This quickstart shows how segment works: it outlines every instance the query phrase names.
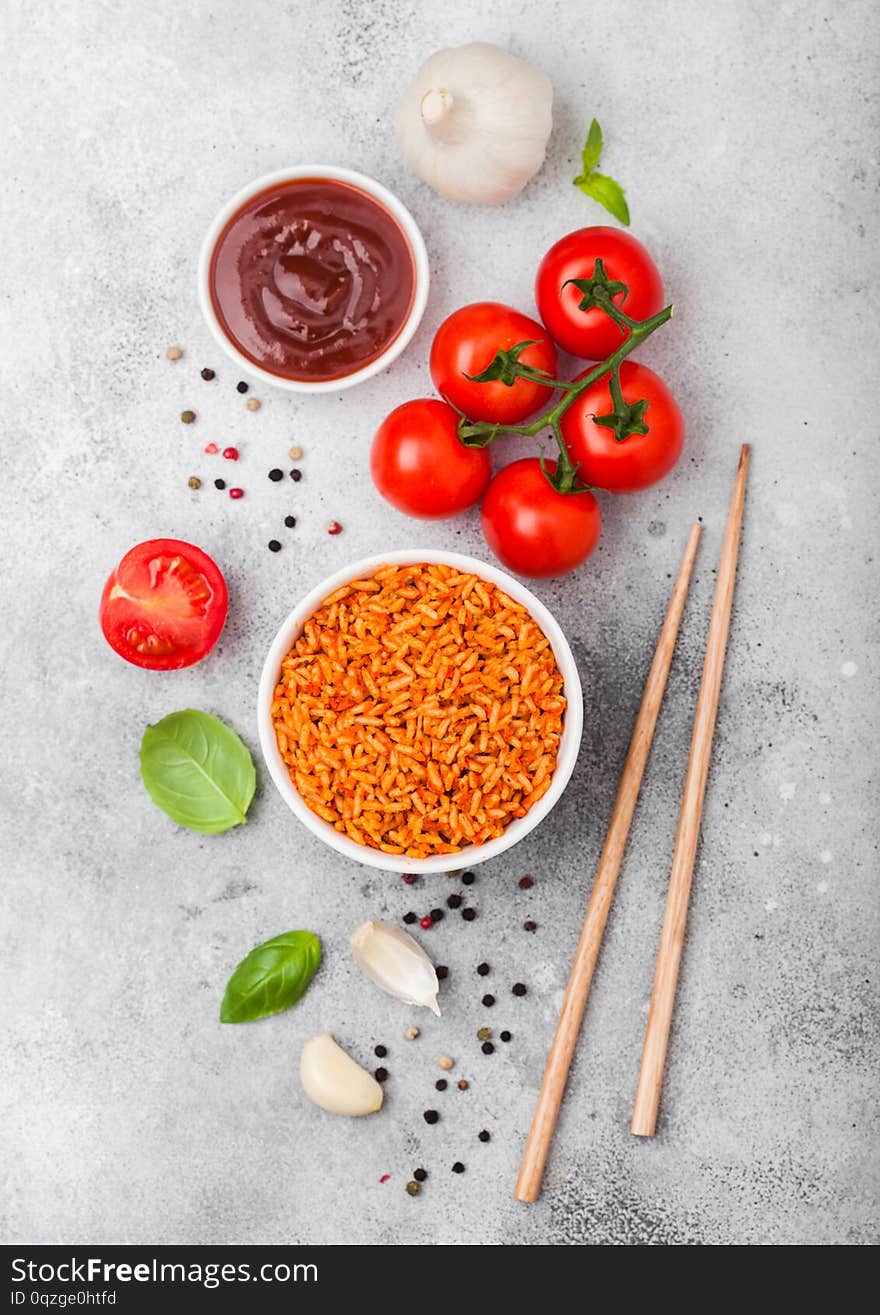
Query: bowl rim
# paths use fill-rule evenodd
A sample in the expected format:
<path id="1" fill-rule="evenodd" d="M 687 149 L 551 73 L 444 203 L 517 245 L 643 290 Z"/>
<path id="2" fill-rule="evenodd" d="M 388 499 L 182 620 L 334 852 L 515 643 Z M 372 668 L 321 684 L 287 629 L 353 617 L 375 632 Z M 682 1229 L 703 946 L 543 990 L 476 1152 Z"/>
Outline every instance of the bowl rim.
<path id="1" fill-rule="evenodd" d="M 410 211 L 396 195 L 375 179 L 358 171 L 339 166 L 323 164 L 305 164 L 270 171 L 244 185 L 220 207 L 206 231 L 200 250 L 197 269 L 197 286 L 199 305 L 210 332 L 216 343 L 244 373 L 285 391 L 313 394 L 336 393 L 372 378 L 390 365 L 409 345 L 421 322 L 427 303 L 430 281 L 429 259 L 423 235 Z M 225 333 L 215 313 L 210 291 L 210 266 L 214 248 L 225 225 L 240 207 L 260 192 L 279 183 L 304 178 L 315 178 L 348 183 L 369 194 L 389 211 L 399 223 L 410 246 L 414 267 L 414 287 L 413 302 L 408 315 L 396 337 L 374 361 L 339 379 L 315 381 L 286 379 L 252 362 Z"/>
<path id="2" fill-rule="evenodd" d="M 397 872 L 447 872 L 478 865 L 502 853 L 520 841 L 545 818 L 562 795 L 572 775 L 581 744 L 583 721 L 583 695 L 577 665 L 563 630 L 547 607 L 524 585 L 499 568 L 467 554 L 418 547 L 371 554 L 341 568 L 314 586 L 287 615 L 275 634 L 263 664 L 257 698 L 258 737 L 264 762 L 283 800 L 303 824 L 324 843 L 346 857 L 370 867 Z M 358 844 L 310 811 L 292 783 L 278 748 L 271 717 L 271 703 L 282 660 L 310 616 L 326 596 L 352 579 L 365 577 L 384 565 L 413 564 L 422 562 L 444 564 L 481 575 L 524 604 L 550 641 L 563 681 L 567 705 L 557 761 L 550 789 L 523 817 L 513 820 L 501 836 L 478 847 L 468 846 L 456 854 L 436 855 L 423 859 L 392 855 Z"/>

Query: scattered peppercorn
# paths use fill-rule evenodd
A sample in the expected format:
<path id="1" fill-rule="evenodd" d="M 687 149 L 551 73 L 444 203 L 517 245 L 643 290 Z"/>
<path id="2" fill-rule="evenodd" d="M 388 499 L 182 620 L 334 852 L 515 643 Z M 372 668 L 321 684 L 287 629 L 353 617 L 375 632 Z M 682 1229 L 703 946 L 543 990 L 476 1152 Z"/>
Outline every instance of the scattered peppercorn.
<path id="1" fill-rule="evenodd" d="M 508 1043 L 512 1038 L 512 1034 L 507 1030 L 502 1030 L 499 1035 L 502 1042 Z"/>
<path id="2" fill-rule="evenodd" d="M 225 480 L 219 478 L 214 480 L 214 485 L 216 489 L 222 490 L 226 488 Z"/>
<path id="3" fill-rule="evenodd" d="M 433 922 L 438 922 L 443 920 L 444 916 L 443 910 L 439 908 L 435 908 L 430 911 L 430 916 Z"/>
<path id="4" fill-rule="evenodd" d="M 478 1137 L 480 1141 L 485 1143 L 491 1141 L 491 1136 L 489 1132 L 484 1129 L 479 1132 Z"/>
<path id="5" fill-rule="evenodd" d="M 453 893 L 448 897 L 446 902 L 448 907 L 451 909 L 459 909 L 462 903 L 462 896 L 456 893 Z"/>
<path id="6" fill-rule="evenodd" d="M 474 884 L 476 878 L 473 872 L 468 871 L 463 874 L 461 879 L 463 884 L 468 886 Z"/>
<path id="7" fill-rule="evenodd" d="M 244 495 L 244 490 L 238 487 L 234 487 L 229 490 L 229 495 L 231 499 L 236 500 L 241 499 Z"/>
<path id="8" fill-rule="evenodd" d="M 236 386 L 238 392 L 243 394 L 248 392 L 249 386 L 245 381 L 239 381 Z"/>
<path id="9" fill-rule="evenodd" d="M 449 973 L 449 968 L 444 965 L 437 965 L 435 970 L 438 980 L 443 980 L 447 978 Z"/>
<path id="10" fill-rule="evenodd" d="M 403 915 L 403 922 L 408 925 L 411 925 L 417 921 L 417 913 L 410 911 Z"/>
<path id="11" fill-rule="evenodd" d="M 380 1066 L 374 1072 L 374 1076 L 377 1082 L 384 1083 L 387 1079 L 389 1075 L 387 1069 Z"/>
<path id="12" fill-rule="evenodd" d="M 275 539 L 271 539 L 268 543 L 268 548 L 271 552 L 276 553 L 280 551 L 282 547 L 281 542 Z"/>
<path id="13" fill-rule="evenodd" d="M 487 1040 L 491 1037 L 492 1033 L 491 1029 L 484 1026 L 477 1030 L 477 1040 L 483 1041 Z"/>
<path id="14" fill-rule="evenodd" d="M 423 1117 L 425 1122 L 432 1125 L 437 1123 L 440 1117 L 438 1111 L 432 1109 L 424 1110 Z"/>
<path id="15" fill-rule="evenodd" d="M 404 1034 L 406 1039 L 413 1040 L 417 1038 L 420 1034 L 420 1029 L 412 1025 L 407 1028 Z"/>
<path id="16" fill-rule="evenodd" d="M 530 875 L 526 875 L 521 877 L 518 883 L 520 889 L 525 890 L 532 888 L 534 885 L 534 880 Z"/>
<path id="17" fill-rule="evenodd" d="M 340 534 L 342 531 L 342 526 L 339 522 L 334 520 L 329 522 L 327 528 L 327 533 L 334 536 Z"/>
<path id="18" fill-rule="evenodd" d="M 491 994 L 487 994 L 482 997 L 482 1004 L 486 1007 L 492 1007 L 495 1002 L 495 997 Z"/>
<path id="19" fill-rule="evenodd" d="M 201 481 L 196 475 L 191 475 L 188 480 L 188 485 L 190 489 L 199 489 L 201 486 Z"/>
<path id="20" fill-rule="evenodd" d="M 256 412 L 261 408 L 261 402 L 256 398 L 249 398 L 245 403 L 247 411 Z"/>
<path id="21" fill-rule="evenodd" d="M 532 920 L 526 920 L 523 924 L 523 929 L 528 932 L 535 932 L 537 928 L 537 923 Z"/>
<path id="22" fill-rule="evenodd" d="M 465 1172 L 465 1167 L 463 1163 L 459 1162 L 455 1162 L 452 1167 L 452 1173 L 460 1174 Z"/>
<path id="23" fill-rule="evenodd" d="M 224 459 L 236 461 L 239 459 L 239 453 L 237 448 L 233 447 L 228 447 L 223 450 L 222 455 Z"/>
<path id="24" fill-rule="evenodd" d="M 406 1191 L 410 1196 L 415 1197 L 421 1193 L 421 1187 L 419 1181 L 410 1180 L 406 1185 Z"/>
<path id="25" fill-rule="evenodd" d="M 450 1070 L 454 1065 L 454 1061 L 451 1056 L 444 1055 L 439 1058 L 438 1063 L 439 1067 L 444 1070 Z"/>
<path id="26" fill-rule="evenodd" d="M 446 1079 L 438 1079 L 435 1083 L 435 1089 L 442 1092 L 446 1090 L 448 1086 L 448 1083 Z"/>
<path id="27" fill-rule="evenodd" d="M 420 927 L 425 930 L 430 929 L 433 925 L 432 918 L 428 915 L 424 915 L 420 920 Z"/>
<path id="28" fill-rule="evenodd" d="M 378 1044 L 374 1049 L 374 1053 L 376 1057 L 381 1058 L 386 1057 L 387 1053 L 387 1049 L 384 1045 Z"/>
<path id="29" fill-rule="evenodd" d="M 268 477 L 271 481 L 276 482 L 280 481 L 283 477 L 283 471 L 278 468 L 273 468 L 268 473 Z"/>
<path id="30" fill-rule="evenodd" d="M 169 346 L 166 351 L 166 358 L 170 361 L 177 361 L 183 356 L 183 352 L 181 348 L 175 345 L 176 346 Z"/>
<path id="31" fill-rule="evenodd" d="M 215 371 L 209 367 L 204 367 L 200 372 L 202 380 L 209 381 L 215 379 Z"/>
<path id="32" fill-rule="evenodd" d="M 488 1055 L 494 1053 L 494 1046 L 491 1041 L 487 1041 L 482 1044 L 481 1049 L 483 1054 Z"/>
<path id="33" fill-rule="evenodd" d="M 217 453 L 219 449 L 217 443 L 211 442 L 205 446 L 204 450 L 206 454 L 213 455 Z"/>
<path id="34" fill-rule="evenodd" d="M 294 528 L 296 524 L 296 518 L 292 515 L 287 515 L 284 519 L 284 523 L 287 528 Z"/>
<path id="35" fill-rule="evenodd" d="M 302 473 L 300 469 L 295 468 L 290 470 L 290 478 L 295 482 L 299 482 L 302 478 Z"/>
<path id="36" fill-rule="evenodd" d="M 289 458 L 293 461 L 297 461 L 301 459 L 303 455 L 303 449 L 299 446 L 293 446 L 289 449 L 288 454 Z"/>
<path id="37" fill-rule="evenodd" d="M 418 873 L 405 873 L 401 875 L 405 884 L 414 885 L 418 880 Z"/>
<path id="38" fill-rule="evenodd" d="M 380 1184 L 384 1184 L 386 1182 L 390 1180 L 390 1175 L 388 1174 L 381 1175 L 379 1180 Z"/>
<path id="39" fill-rule="evenodd" d="M 181 412 L 180 418 L 183 423 L 188 424 L 192 424 L 196 419 L 196 413 L 193 411 L 188 409 Z"/>
<path id="40" fill-rule="evenodd" d="M 417 1168 L 412 1175 L 414 1179 L 419 1182 L 424 1182 L 428 1176 L 427 1171 L 422 1168 Z"/>
<path id="41" fill-rule="evenodd" d="M 490 965 L 486 962 L 481 962 L 477 967 L 477 973 L 482 976 L 488 975 L 490 971 Z"/>
<path id="42" fill-rule="evenodd" d="M 515 983 L 512 988 L 512 993 L 516 996 L 521 997 L 526 995 L 527 989 L 523 983 Z"/>
<path id="43" fill-rule="evenodd" d="M 462 910 L 462 918 L 467 922 L 473 921 L 476 917 L 476 910 L 469 907 Z"/>

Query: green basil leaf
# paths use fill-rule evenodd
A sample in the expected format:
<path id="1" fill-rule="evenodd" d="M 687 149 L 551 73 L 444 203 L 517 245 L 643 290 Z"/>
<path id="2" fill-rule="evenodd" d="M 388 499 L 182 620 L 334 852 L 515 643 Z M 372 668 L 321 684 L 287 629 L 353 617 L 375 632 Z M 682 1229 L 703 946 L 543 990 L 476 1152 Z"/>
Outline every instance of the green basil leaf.
<path id="1" fill-rule="evenodd" d="M 583 175 L 589 175 L 595 168 L 599 162 L 603 145 L 603 140 L 601 128 L 597 120 L 593 117 L 582 153 L 582 169 Z"/>
<path id="2" fill-rule="evenodd" d="M 239 964 L 228 981 L 220 1009 L 220 1022 L 239 1023 L 266 1017 L 290 1008 L 302 998 L 320 964 L 322 955 L 320 939 L 311 932 L 298 930 L 284 933 L 254 948 Z"/>
<path id="3" fill-rule="evenodd" d="M 169 714 L 144 732 L 140 750 L 140 766 L 143 782 L 153 802 L 174 821 L 188 829 L 207 834 L 222 832 L 246 821 L 246 813 L 254 794 L 256 781 L 254 765 L 249 750 L 234 731 L 217 718 L 203 711 L 189 709 Z"/>
<path id="4" fill-rule="evenodd" d="M 600 204 L 624 225 L 629 226 L 630 216 L 623 188 L 615 179 L 595 172 L 586 177 L 577 180 L 577 185 L 582 191 Z"/>

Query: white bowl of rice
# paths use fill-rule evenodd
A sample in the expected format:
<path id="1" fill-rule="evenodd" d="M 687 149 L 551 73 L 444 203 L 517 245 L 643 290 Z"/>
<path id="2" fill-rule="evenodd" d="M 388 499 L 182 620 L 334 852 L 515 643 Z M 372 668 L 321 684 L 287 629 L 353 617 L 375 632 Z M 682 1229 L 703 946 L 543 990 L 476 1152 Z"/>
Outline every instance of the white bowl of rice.
<path id="1" fill-rule="evenodd" d="M 509 849 L 539 824 L 561 796 L 574 770 L 582 736 L 583 700 L 576 664 L 563 632 L 550 612 L 526 587 L 496 567 L 460 553 L 415 549 L 378 554 L 355 562 L 321 582 L 302 599 L 279 628 L 264 662 L 258 697 L 258 730 L 263 757 L 280 795 L 301 822 L 327 845 L 356 862 L 391 871 L 425 873 L 470 868 Z"/>

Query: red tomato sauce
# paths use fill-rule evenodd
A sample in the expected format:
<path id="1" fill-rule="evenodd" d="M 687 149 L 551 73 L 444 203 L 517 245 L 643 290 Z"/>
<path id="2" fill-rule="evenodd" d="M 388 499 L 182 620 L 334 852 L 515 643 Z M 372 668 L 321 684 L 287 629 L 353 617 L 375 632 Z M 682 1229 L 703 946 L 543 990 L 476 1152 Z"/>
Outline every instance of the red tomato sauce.
<path id="1" fill-rule="evenodd" d="M 375 199 L 350 183 L 319 178 L 282 181 L 249 199 L 228 221 L 215 246 L 210 266 L 210 289 L 213 308 L 224 331 L 237 348 L 255 364 L 280 377 L 303 381 L 333 380 L 347 376 L 379 357 L 400 333 L 412 307 L 415 289 L 415 266 L 409 242 L 394 216 Z"/>

